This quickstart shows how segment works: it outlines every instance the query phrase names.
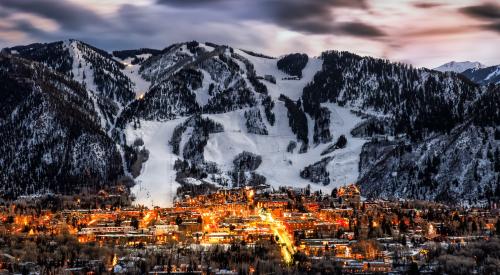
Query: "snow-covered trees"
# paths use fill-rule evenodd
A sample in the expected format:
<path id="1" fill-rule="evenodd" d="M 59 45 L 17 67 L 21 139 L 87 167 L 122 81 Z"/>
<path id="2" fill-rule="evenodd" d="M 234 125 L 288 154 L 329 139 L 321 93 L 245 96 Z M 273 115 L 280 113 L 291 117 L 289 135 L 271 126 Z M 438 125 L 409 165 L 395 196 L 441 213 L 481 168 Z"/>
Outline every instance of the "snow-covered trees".
<path id="1" fill-rule="evenodd" d="M 302 78 L 302 70 L 304 69 L 308 62 L 308 57 L 306 54 L 296 53 L 294 54 L 290 54 L 285 56 L 278 60 L 277 65 L 278 69 L 292 76 L 296 76 L 300 78 Z"/>
<path id="2" fill-rule="evenodd" d="M 314 183 L 320 183 L 324 185 L 328 185 L 330 183 L 330 179 L 329 175 L 330 175 L 327 169 L 327 165 L 333 160 L 333 157 L 326 157 L 315 163 L 305 167 L 300 173 L 301 178 L 309 179 L 309 180 Z"/>

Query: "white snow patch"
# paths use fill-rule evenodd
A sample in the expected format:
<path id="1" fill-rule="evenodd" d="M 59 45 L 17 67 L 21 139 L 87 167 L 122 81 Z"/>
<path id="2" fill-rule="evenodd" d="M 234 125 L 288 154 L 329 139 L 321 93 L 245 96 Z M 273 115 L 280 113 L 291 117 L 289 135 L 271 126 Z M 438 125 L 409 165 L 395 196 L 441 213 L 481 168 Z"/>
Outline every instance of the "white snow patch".
<path id="1" fill-rule="evenodd" d="M 479 62 L 472 62 L 468 61 L 460 62 L 452 61 L 448 63 L 447 63 L 433 69 L 439 71 L 444 72 L 451 71 L 449 72 L 461 73 L 469 69 L 478 69 L 485 68 L 486 66 Z"/>
<path id="2" fill-rule="evenodd" d="M 137 97 L 144 94 L 148 91 L 151 84 L 150 81 L 145 80 L 141 75 L 139 71 L 141 64 L 136 64 L 134 65 L 130 62 L 132 62 L 133 58 L 128 58 L 120 62 L 127 66 L 121 71 L 133 82 L 134 86 L 134 91 Z M 146 59 L 150 57 L 152 55 L 150 54 L 141 54 L 143 55 L 138 55 L 138 57 Z"/>
<path id="3" fill-rule="evenodd" d="M 303 88 L 312 81 L 315 74 L 322 68 L 323 60 L 315 57 L 310 57 L 306 66 L 302 71 L 303 77 L 299 80 L 284 80 L 283 78 L 291 77 L 289 75 L 281 71 L 277 67 L 277 61 L 280 59 L 271 59 L 252 56 L 240 50 L 234 50 L 240 55 L 241 55 L 253 63 L 255 69 L 258 76 L 273 75 L 276 79 L 276 85 L 267 81 L 262 81 L 267 87 L 270 96 L 277 99 L 281 93 L 293 100 L 297 100 L 302 96 Z"/>
<path id="4" fill-rule="evenodd" d="M 204 51 L 210 52 L 214 50 L 214 47 L 206 45 L 205 43 L 199 43 L 199 47 L 200 47 L 204 49 L 206 50 Z"/>
<path id="5" fill-rule="evenodd" d="M 200 185 L 202 184 L 202 181 L 199 180 L 194 178 L 188 177 L 186 178 L 184 178 L 184 182 L 189 183 L 187 184 Z"/>
<path id="6" fill-rule="evenodd" d="M 144 205 L 149 207 L 158 206 L 164 207 L 171 206 L 179 185 L 175 180 L 176 173 L 173 167 L 178 156 L 172 153 L 172 150 L 168 143 L 172 136 L 174 128 L 185 120 L 185 118 L 162 122 L 140 121 L 141 128 L 134 129 L 129 125 L 126 130 L 127 144 L 132 144 L 136 138 L 141 138 L 144 142 L 144 146 L 149 152 L 149 159 L 143 164 L 143 168 L 140 175 L 136 179 L 137 184 L 131 190 L 136 198 L 135 204 Z"/>
<path id="7" fill-rule="evenodd" d="M 313 183 L 300 177 L 300 171 L 305 167 L 318 161 L 323 157 L 319 155 L 331 144 L 322 144 L 315 147 L 311 146 L 307 153 L 298 154 L 298 148 L 292 153 L 288 153 L 286 149 L 290 141 L 296 141 L 296 137 L 289 128 L 286 110 L 282 102 L 278 101 L 275 107 L 276 121 L 275 126 L 269 128 L 270 136 L 250 134 L 245 131 L 244 120 L 242 116 L 243 110 L 223 114 L 209 115 L 204 116 L 224 125 L 225 131 L 221 133 L 211 134 L 204 152 L 205 160 L 217 162 L 223 171 L 228 171 L 232 169 L 232 162 L 235 156 L 244 151 L 252 152 L 261 156 L 263 161 L 256 172 L 266 177 L 268 183 L 274 187 L 289 186 L 302 188 L 310 184 L 312 188 L 316 190 L 320 189 L 329 193 L 333 188 L 357 181 L 358 174 L 359 156 L 362 145 L 367 141 L 359 138 L 353 138 L 350 134 L 351 129 L 360 122 L 362 119 L 351 113 L 349 109 L 333 104 L 323 104 L 332 111 L 332 118 L 331 129 L 334 143 L 341 134 L 346 135 L 348 142 L 346 148 L 337 150 L 330 154 L 335 157 L 328 166 L 331 182 L 328 186 Z"/>
<path id="8" fill-rule="evenodd" d="M 105 117 L 102 113 L 97 102 L 95 94 L 98 90 L 95 84 L 94 79 L 94 72 L 91 65 L 84 59 L 83 54 L 78 47 L 79 42 L 75 41 L 65 41 L 64 45 L 69 51 L 71 57 L 73 61 L 72 68 L 73 79 L 81 83 L 85 86 L 87 93 L 89 97 L 93 101 L 94 108 L 100 119 L 100 123 L 103 128 L 107 128 L 107 121 Z"/>
<path id="9" fill-rule="evenodd" d="M 500 66 L 497 66 L 496 70 L 490 73 L 485 79 L 486 80 L 488 80 L 500 74 Z"/>
<path id="10" fill-rule="evenodd" d="M 212 84 L 212 79 L 210 74 L 206 71 L 202 69 L 199 70 L 202 72 L 203 76 L 202 86 L 199 88 L 193 91 L 196 96 L 196 100 L 199 105 L 201 106 L 205 106 L 208 102 L 211 97 L 208 93 L 210 85 L 211 82 Z"/>
<path id="11" fill-rule="evenodd" d="M 332 142 L 336 142 L 339 136 L 344 134 L 347 139 L 347 144 L 345 148 L 336 150 L 329 155 L 335 157 L 328 166 L 331 181 L 330 185 L 337 186 L 341 186 L 345 184 L 354 183 L 358 179 L 359 173 L 358 169 L 359 165 L 361 149 L 366 140 L 361 138 L 356 138 L 351 135 L 351 130 L 363 120 L 351 112 L 350 109 L 342 107 L 332 103 L 326 103 L 321 106 L 327 107 L 331 112 L 331 117 L 330 130 L 332 137 Z"/>

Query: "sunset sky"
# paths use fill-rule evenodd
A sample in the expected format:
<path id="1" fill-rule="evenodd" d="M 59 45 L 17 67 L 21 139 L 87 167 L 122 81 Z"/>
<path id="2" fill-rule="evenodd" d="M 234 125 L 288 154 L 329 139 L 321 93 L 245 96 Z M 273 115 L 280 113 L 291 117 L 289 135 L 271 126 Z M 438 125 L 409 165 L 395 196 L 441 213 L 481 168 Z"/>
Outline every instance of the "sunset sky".
<path id="1" fill-rule="evenodd" d="M 72 38 L 79 39 L 107 50 L 126 49 L 142 47 L 163 48 L 173 43 L 191 40 L 206 41 L 242 48 L 277 56 L 291 52 L 305 52 L 311 55 L 318 55 L 321 51 L 331 49 L 346 50 L 362 55 L 367 55 L 405 62 L 420 66 L 433 67 L 449 61 L 479 61 L 487 65 L 500 64 L 500 0 L 492 1 L 441 0 L 429 1 L 395 0 L 150 0 L 0 0 L 0 47 L 4 47 L 35 42 L 46 42 Z"/>

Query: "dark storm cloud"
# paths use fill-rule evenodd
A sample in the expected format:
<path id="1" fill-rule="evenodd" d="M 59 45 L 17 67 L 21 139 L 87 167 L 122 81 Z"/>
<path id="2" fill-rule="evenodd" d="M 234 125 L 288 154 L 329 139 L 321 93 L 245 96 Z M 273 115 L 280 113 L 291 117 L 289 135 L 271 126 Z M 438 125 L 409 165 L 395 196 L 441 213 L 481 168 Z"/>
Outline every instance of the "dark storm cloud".
<path id="1" fill-rule="evenodd" d="M 488 23 L 477 26 L 481 29 L 495 32 L 500 34 L 500 5 L 495 3 L 489 2 L 491 3 L 485 3 L 478 5 L 470 6 L 459 9 L 462 13 L 474 18 L 487 22 Z"/>
<path id="2" fill-rule="evenodd" d="M 500 34 L 500 22 L 498 22 L 489 24 L 483 26 L 484 29 L 496 32 Z"/>
<path id="3" fill-rule="evenodd" d="M 273 22 L 285 28 L 287 28 L 302 32 L 316 34 L 333 34 L 337 29 L 334 16 L 331 9 L 340 7 L 362 9 L 367 8 L 365 1 L 323 0 L 294 0 L 288 1 L 268 0 L 266 1 L 262 1 L 262 7 L 259 8 L 264 10 L 267 6 L 270 11 L 269 18 L 262 18 Z"/>
<path id="4" fill-rule="evenodd" d="M 442 3 L 432 2 L 417 2 L 413 3 L 413 6 L 418 8 L 425 9 L 429 9 L 439 7 L 443 5 Z"/>
<path id="5" fill-rule="evenodd" d="M 341 24 L 340 28 L 344 33 L 355 36 L 366 37 L 380 37 L 385 36 L 385 33 L 380 30 L 379 29 L 361 22 L 350 22 L 352 23 L 347 23 Z"/>
<path id="6" fill-rule="evenodd" d="M 192 7 L 201 6 L 226 2 L 225 0 L 158 0 L 158 3 L 176 7 Z"/>
<path id="7" fill-rule="evenodd" d="M 51 41 L 55 39 L 55 38 L 52 34 L 45 31 L 39 28 L 38 28 L 30 22 L 26 20 L 20 19 L 15 19 L 17 20 L 12 20 L 9 25 L 0 26 L 0 32 L 11 32 L 11 31 L 24 33 L 29 34 L 32 38 L 43 41 Z"/>
<path id="8" fill-rule="evenodd" d="M 493 3 L 485 3 L 483 4 L 465 7 L 459 10 L 463 13 L 469 16 L 480 19 L 487 20 L 500 20 L 500 5 Z"/>
<path id="9" fill-rule="evenodd" d="M 35 34 L 37 33 L 42 34 L 40 33 L 44 32 L 35 27 L 29 22 L 25 20 L 17 20 L 10 22 L 10 25 L 6 26 L 0 26 L 0 31 L 19 31 L 27 33 L 31 33 Z"/>
<path id="10" fill-rule="evenodd" d="M 253 1 L 241 0 L 158 0 L 158 3 L 176 8 L 185 9 L 191 9 L 196 8 L 217 11 L 230 11 L 235 17 L 243 19 L 256 20 L 275 24 L 284 28 L 308 34 L 345 34 L 354 36 L 371 37 L 376 37 L 383 36 L 384 32 L 373 26 L 357 22 L 340 24 L 335 22 L 335 18 L 333 14 L 334 10 L 340 8 L 361 9 L 366 10 L 369 8 L 366 0 L 289 0 L 285 1 L 279 0 L 253 0 Z"/>
<path id="11" fill-rule="evenodd" d="M 285 1 L 279 0 L 255 0 L 251 1 L 245 0 L 157 0 L 157 3 L 175 7 L 187 8 L 188 7 L 209 7 L 213 4 L 223 4 L 227 6 L 235 3 L 244 9 L 255 4 L 262 8 L 261 12 L 264 12 L 268 5 L 276 7 L 277 5 L 281 9 L 286 9 L 287 7 L 293 10 L 294 8 L 302 6 L 314 7 L 318 8 L 345 7 L 367 8 L 366 0 L 289 0 Z"/>
<path id="12" fill-rule="evenodd" d="M 167 24 L 158 24 L 158 22 L 162 22 L 164 18 L 155 13 L 150 13 L 133 5 L 126 4 L 121 6 L 117 13 L 117 24 L 118 28 L 121 28 L 123 32 L 136 33 L 144 35 L 152 35 L 160 32 L 166 28 Z M 169 25 L 174 24 L 174 22 L 169 22 Z"/>
<path id="13" fill-rule="evenodd" d="M 10 14 L 9 13 L 6 9 L 1 7 L 1 2 L 0 4 L 0 17 L 6 17 Z"/>
<path id="14" fill-rule="evenodd" d="M 353 19 L 353 23 L 343 22 L 336 22 L 336 15 L 353 10 L 369 11 L 368 0 L 208 0 L 155 0 L 162 5 L 141 5 L 125 4 L 117 5 L 117 11 L 105 16 L 88 6 L 84 1 L 50 0 L 0 0 L 0 15 L 3 19 L 9 31 L 23 33 L 28 41 L 45 42 L 70 38 L 80 39 L 107 49 L 142 47 L 145 40 L 152 47 L 162 48 L 171 43 L 190 40 L 210 41 L 223 44 L 244 45 L 249 48 L 256 47 L 266 47 L 271 40 L 261 32 L 239 31 L 253 21 L 265 24 L 272 24 L 282 28 L 307 34 L 353 36 L 376 40 L 384 35 L 383 31 Z M 46 30 L 43 26 L 37 26 L 34 20 L 17 21 L 11 16 L 19 12 L 26 13 L 53 20 L 61 27 L 57 29 Z"/>
<path id="15" fill-rule="evenodd" d="M 54 20 L 64 28 L 71 30 L 79 30 L 89 25 L 98 25 L 105 24 L 105 20 L 90 10 L 70 2 L 57 0 L 0 0 L 0 6 L 7 9 L 34 14 L 43 17 Z"/>

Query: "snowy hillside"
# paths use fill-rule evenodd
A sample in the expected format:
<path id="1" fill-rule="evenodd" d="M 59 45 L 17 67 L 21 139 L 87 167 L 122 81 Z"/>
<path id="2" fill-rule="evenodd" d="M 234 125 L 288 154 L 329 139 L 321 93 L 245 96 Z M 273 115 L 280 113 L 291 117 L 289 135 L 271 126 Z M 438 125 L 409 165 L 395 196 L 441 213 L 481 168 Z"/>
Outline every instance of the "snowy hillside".
<path id="1" fill-rule="evenodd" d="M 55 111 L 46 113 L 54 118 L 62 117 L 61 130 L 69 129 L 66 135 L 40 135 L 35 154 L 30 153 L 33 133 L 46 130 L 34 113 L 18 119 L 15 109 L 2 113 L 0 120 L 0 135 L 6 136 L 14 127 L 19 133 L 8 142 L 23 153 L 31 166 L 0 157 L 3 165 L 9 167 L 8 181 L 20 172 L 51 180 L 54 172 L 59 176 L 52 184 L 42 185 L 45 191 L 80 190 L 90 182 L 95 186 L 135 181 L 131 189 L 139 205 L 171 205 L 179 186 L 207 183 L 225 186 L 259 185 L 305 187 L 328 192 L 340 185 L 357 182 L 365 196 L 376 197 L 419 198 L 450 202 L 466 199 L 470 205 L 500 199 L 500 155 L 499 150 L 500 100 L 494 87 L 481 87 L 459 75 L 439 72 L 368 57 L 361 57 L 347 52 L 327 51 L 318 58 L 296 53 L 274 58 L 222 45 L 195 42 L 177 43 L 162 50 L 146 49 L 118 51 L 111 54 L 79 41 L 70 41 L 22 46 L 7 49 L 5 58 L 16 58 L 43 70 L 45 77 L 36 77 L 40 70 L 28 70 L 28 78 L 39 79 L 40 91 L 34 90 L 15 100 L 27 103 L 21 107 L 35 112 L 37 102 L 26 99 L 36 92 L 50 94 L 40 79 L 48 79 L 60 93 L 77 94 L 76 100 L 59 102 Z M 4 191 L 14 194 L 32 193 L 25 183 L 21 189 L 3 181 Z M 46 175 L 41 173 L 48 163 L 58 164 Z M 2 71 L 7 84 L 11 65 L 5 65 Z M 488 70 L 488 80 L 496 79 L 495 70 Z M 62 153 L 74 150 L 72 158 Z M 15 151 L 4 150 L 8 157 Z M 77 130 L 77 124 L 88 125 Z"/>
<path id="2" fill-rule="evenodd" d="M 68 40 L 46 44 L 36 44 L 25 46 L 14 47 L 8 50 L 14 52 L 19 56 L 39 62 L 65 75 L 82 84 L 85 88 L 90 99 L 91 99 L 100 119 L 100 123 L 102 127 L 108 130 L 112 127 L 122 107 L 134 99 L 133 84 L 129 78 L 125 75 L 126 71 L 122 71 L 125 67 L 123 64 L 115 60 L 109 53 L 77 40 Z"/>
<path id="3" fill-rule="evenodd" d="M 236 50 L 236 52 L 242 55 L 252 63 L 258 75 L 263 77 L 266 75 L 273 75 L 276 79 L 276 83 L 272 83 L 268 81 L 262 81 L 267 87 L 269 95 L 275 99 L 279 98 L 280 94 L 283 94 L 293 100 L 297 100 L 301 97 L 303 88 L 312 80 L 314 76 L 321 68 L 323 61 L 319 58 L 310 58 L 306 66 L 302 71 L 302 78 L 297 79 L 281 71 L 277 67 L 278 59 L 271 59 L 258 57 L 250 55 L 240 50 Z"/>
<path id="4" fill-rule="evenodd" d="M 168 141 L 172 136 L 175 126 L 185 119 L 176 119 L 166 122 L 149 122 L 145 121 L 141 122 L 141 128 L 135 130 L 130 126 L 126 129 L 127 144 L 133 144 L 137 139 L 141 139 L 144 143 L 143 147 L 148 149 L 149 155 L 148 159 L 143 166 L 140 174 L 136 179 L 136 184 L 131 190 L 136 197 L 136 203 L 150 207 L 157 205 L 161 206 L 170 205 L 176 193 L 176 189 L 180 185 L 175 181 L 176 175 L 174 168 L 174 163 L 177 157 L 168 146 Z"/>
<path id="5" fill-rule="evenodd" d="M 130 79 L 133 84 L 133 89 L 135 94 L 137 98 L 144 95 L 149 89 L 151 82 L 143 78 L 139 72 L 141 67 L 140 63 L 134 63 L 134 58 L 140 58 L 145 60 L 152 56 L 150 54 L 141 54 L 136 56 L 127 58 L 119 61 L 126 67 L 123 69 L 123 73 Z"/>
<path id="6" fill-rule="evenodd" d="M 446 63 L 438 67 L 434 68 L 434 70 L 442 72 L 450 72 L 461 73 L 469 69 L 481 69 L 487 67 L 479 62 L 475 62 L 467 61 L 462 62 L 450 61 L 452 62 Z"/>
<path id="7" fill-rule="evenodd" d="M 77 82 L 73 81 L 38 63 L 33 63 L 21 58 L 0 55 L 0 95 L 3 99 L 0 103 L 0 138 L 2 142 L 0 149 L 0 189 L 5 198 L 28 194 L 37 194 L 49 192 L 65 193 L 84 192 L 96 192 L 108 184 L 116 181 L 123 175 L 122 162 L 115 143 L 105 133 L 95 105 L 87 90 Z"/>
<path id="8" fill-rule="evenodd" d="M 469 69 L 463 72 L 462 74 L 474 82 L 482 85 L 495 84 L 500 84 L 500 65 L 496 65 L 498 66 L 492 66 L 478 69 L 474 68 L 475 69 Z"/>
<path id="9" fill-rule="evenodd" d="M 288 127 L 281 127 L 287 123 L 286 111 L 280 102 L 275 106 L 277 115 L 276 126 L 269 126 L 270 131 L 269 135 L 258 135 L 246 133 L 242 117 L 242 111 L 217 115 L 208 115 L 211 119 L 225 126 L 224 132 L 211 135 L 204 152 L 206 160 L 218 163 L 226 171 L 232 170 L 232 161 L 239 153 L 246 151 L 262 156 L 262 163 L 256 171 L 267 178 L 267 182 L 275 187 L 286 185 L 288 186 L 305 187 L 312 182 L 300 177 L 300 170 L 322 158 L 321 154 L 327 147 L 326 143 L 310 149 L 307 153 L 299 154 L 297 149 L 288 153 L 287 148 L 291 141 L 295 141 L 295 136 Z M 335 157 L 329 165 L 331 184 L 327 186 L 316 186 L 330 192 L 332 188 L 357 180 L 359 156 L 364 139 L 353 139 L 350 135 L 350 131 L 360 119 L 344 108 L 332 104 L 328 107 L 335 112 L 335 117 L 331 127 L 335 136 L 346 135 L 349 141 L 347 147 L 327 155 Z"/>
<path id="10" fill-rule="evenodd" d="M 240 69 L 238 74 L 242 73 L 247 86 L 252 87 L 248 72 L 249 69 L 242 60 L 247 59 L 255 71 L 256 77 L 265 78 L 261 81 L 265 86 L 274 103 L 273 113 L 275 118 L 273 125 L 265 118 L 263 106 L 257 109 L 267 134 L 256 134 L 249 131 L 245 113 L 253 109 L 242 105 L 239 110 L 216 114 L 207 114 L 202 116 L 224 126 L 224 132 L 210 134 L 203 151 L 204 161 L 217 164 L 218 171 L 203 179 L 208 182 L 219 183 L 221 179 L 231 181 L 231 174 L 234 168 L 233 160 L 243 152 L 249 152 L 262 157 L 262 163 L 254 172 L 265 177 L 267 183 L 276 188 L 283 185 L 301 187 L 313 184 L 313 189 L 321 189 L 326 192 L 330 192 L 332 188 L 355 181 L 358 176 L 359 155 L 365 139 L 351 137 L 350 131 L 361 119 L 346 109 L 334 104 L 325 104 L 331 111 L 331 121 L 330 130 L 335 140 L 343 134 L 348 140 L 347 146 L 325 155 L 320 155 L 330 145 L 324 144 L 313 146 L 305 153 L 300 154 L 298 149 L 288 150 L 289 145 L 296 142 L 296 136 L 289 127 L 289 120 L 285 104 L 277 99 L 284 94 L 297 101 L 301 96 L 303 89 L 321 68 L 322 60 L 318 58 L 311 58 L 303 70 L 302 78 L 298 79 L 291 77 L 277 68 L 278 59 L 271 59 L 254 56 L 235 49 L 234 53 L 244 58 L 233 59 Z M 136 179 L 139 183 L 133 190 L 139 202 L 149 205 L 153 202 L 163 204 L 170 202 L 176 190 L 161 185 L 161 181 L 174 183 L 175 171 L 167 171 L 161 167 L 171 167 L 177 158 L 182 159 L 182 151 L 190 135 L 189 131 L 183 135 L 178 156 L 172 153 L 172 148 L 167 148 L 166 140 L 171 140 L 173 133 L 173 127 L 182 124 L 182 118 L 161 122 L 149 122 L 141 120 L 136 130 L 129 126 L 126 131 L 127 141 L 130 145 L 137 137 L 143 139 L 145 148 L 150 152 L 149 158 L 144 165 L 141 175 Z M 210 86 L 224 85 L 225 77 L 210 77 L 217 71 L 212 71 L 211 61 L 207 60 L 202 63 L 202 80 L 199 87 L 192 90 L 198 104 L 202 109 L 213 96 L 209 95 Z M 333 159 L 328 165 L 330 185 L 315 185 L 309 180 L 300 176 L 300 171 L 322 158 L 332 155 Z M 182 60 L 171 55 L 193 57 L 194 53 L 187 54 L 181 45 L 168 52 L 166 57 L 157 56 L 154 61 L 147 61 L 148 66 L 153 62 L 165 65 L 167 69 L 174 66 L 172 60 Z M 143 69 L 146 75 L 151 75 L 153 70 L 155 75 L 165 74 L 161 68 Z M 161 193 L 171 193 L 162 201 L 154 190 L 166 190 Z M 313 123 L 309 117 L 311 127 L 308 131 L 311 141 L 313 138 Z M 265 76 L 272 76 L 276 83 L 266 80 Z M 215 50 L 205 45 L 200 44 L 203 49 Z M 235 74 L 229 71 L 220 76 Z M 260 94 L 255 94 L 254 98 L 259 98 Z M 231 53 L 226 52 L 229 58 Z M 178 67 L 179 74 L 182 68 Z M 217 56 L 214 61 L 219 60 Z"/>

